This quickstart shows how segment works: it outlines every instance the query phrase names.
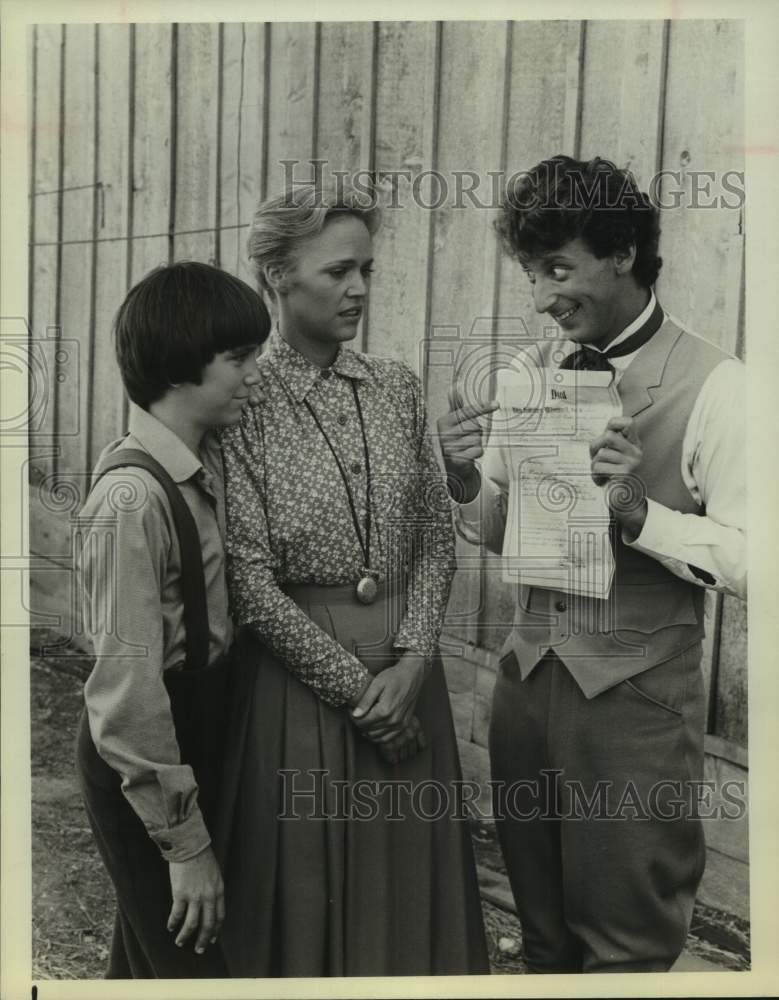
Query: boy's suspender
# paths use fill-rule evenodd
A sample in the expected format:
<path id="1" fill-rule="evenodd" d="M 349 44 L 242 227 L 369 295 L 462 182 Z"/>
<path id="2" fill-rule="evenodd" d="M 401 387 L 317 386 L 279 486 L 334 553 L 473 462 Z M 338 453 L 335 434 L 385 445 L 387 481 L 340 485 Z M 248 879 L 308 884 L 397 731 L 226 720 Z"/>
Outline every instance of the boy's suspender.
<path id="1" fill-rule="evenodd" d="M 108 471 L 127 466 L 143 468 L 157 480 L 164 490 L 170 504 L 181 555 L 181 581 L 183 600 L 183 616 L 185 628 L 186 669 L 198 670 L 207 667 L 209 655 L 209 624 L 200 536 L 193 516 L 180 490 L 163 466 L 147 453 L 138 449 L 120 449 L 108 458 L 93 481 L 92 486 Z"/>

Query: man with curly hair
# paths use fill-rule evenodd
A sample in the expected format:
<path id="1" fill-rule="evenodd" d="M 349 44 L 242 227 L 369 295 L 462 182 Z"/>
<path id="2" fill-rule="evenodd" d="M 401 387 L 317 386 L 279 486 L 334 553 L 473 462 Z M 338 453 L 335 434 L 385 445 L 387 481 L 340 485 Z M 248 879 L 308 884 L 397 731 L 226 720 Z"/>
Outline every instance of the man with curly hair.
<path id="1" fill-rule="evenodd" d="M 557 323 L 563 338 L 531 345 L 544 370 L 559 368 L 611 371 L 623 409 L 590 444 L 592 477 L 604 486 L 611 511 L 615 577 L 606 600 L 519 584 L 513 629 L 502 652 L 491 717 L 490 746 L 496 824 L 521 922 L 528 965 L 536 972 L 668 971 L 683 949 L 705 861 L 705 845 L 696 800 L 702 778 L 705 705 L 701 663 L 705 587 L 745 597 L 744 365 L 693 333 L 663 310 L 652 289 L 660 271 L 658 211 L 628 172 L 599 157 L 587 162 L 558 155 L 521 174 L 505 195 L 497 228 L 506 250 L 519 263 L 531 285 L 534 307 Z M 510 477 L 509 452 L 497 442 L 484 444 L 484 416 L 497 406 L 459 405 L 438 423 L 460 533 L 500 553 L 502 549 Z"/>

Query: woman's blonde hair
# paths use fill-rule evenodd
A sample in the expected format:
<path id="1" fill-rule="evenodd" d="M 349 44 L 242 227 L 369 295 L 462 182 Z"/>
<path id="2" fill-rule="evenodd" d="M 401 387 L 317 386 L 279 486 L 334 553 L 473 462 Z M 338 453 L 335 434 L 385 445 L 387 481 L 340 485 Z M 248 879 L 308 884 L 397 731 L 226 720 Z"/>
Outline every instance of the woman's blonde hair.
<path id="1" fill-rule="evenodd" d="M 321 233 L 328 219 L 336 215 L 352 214 L 363 222 L 372 236 L 380 224 L 381 212 L 375 192 L 356 189 L 340 177 L 338 184 L 325 187 L 312 184 L 296 185 L 282 194 L 262 202 L 258 207 L 254 216 L 247 242 L 248 256 L 253 265 L 259 287 L 273 299 L 275 295 L 266 278 L 264 269 L 270 265 L 285 269 L 294 266 L 296 252 L 303 242 Z"/>

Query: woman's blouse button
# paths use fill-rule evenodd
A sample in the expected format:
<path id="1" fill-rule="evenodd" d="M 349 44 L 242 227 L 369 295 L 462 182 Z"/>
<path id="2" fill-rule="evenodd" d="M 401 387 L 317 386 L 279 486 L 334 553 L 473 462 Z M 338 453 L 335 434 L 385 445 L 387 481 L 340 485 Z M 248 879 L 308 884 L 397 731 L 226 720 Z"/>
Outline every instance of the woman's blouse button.
<path id="1" fill-rule="evenodd" d="M 348 417 L 344 414 L 340 414 L 337 419 L 339 424 L 344 427 L 348 422 Z"/>
<path id="2" fill-rule="evenodd" d="M 354 475 L 359 475 L 362 471 L 362 466 L 356 462 L 351 464 L 351 470 Z"/>

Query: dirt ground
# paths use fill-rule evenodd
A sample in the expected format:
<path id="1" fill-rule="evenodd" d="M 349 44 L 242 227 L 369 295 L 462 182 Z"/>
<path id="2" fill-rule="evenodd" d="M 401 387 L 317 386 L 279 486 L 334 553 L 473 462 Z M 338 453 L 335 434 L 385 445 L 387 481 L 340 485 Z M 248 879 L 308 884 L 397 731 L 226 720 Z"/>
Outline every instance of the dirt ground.
<path id="1" fill-rule="evenodd" d="M 88 657 L 50 658 L 40 655 L 43 636 L 33 636 L 34 648 L 31 665 L 32 768 L 33 977 L 45 979 L 101 978 L 105 970 L 114 910 L 113 891 L 96 850 L 81 803 L 74 770 L 74 736 L 82 704 L 81 689 L 90 664 Z M 687 950 L 724 968 L 740 970 L 749 968 L 749 937 L 746 922 L 727 914 L 697 906 Z M 515 914 L 483 900 L 483 912 L 494 973 L 526 973 L 521 954 L 521 933 Z M 492 828 L 482 824 L 473 830 L 478 864 L 493 871 L 504 871 Z"/>
<path id="2" fill-rule="evenodd" d="M 98 854 L 81 802 L 74 769 L 74 735 L 82 703 L 80 679 L 49 666 L 44 659 L 31 659 L 32 777 L 33 977 L 62 979 L 103 977 L 113 919 L 113 891 Z"/>

